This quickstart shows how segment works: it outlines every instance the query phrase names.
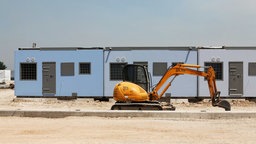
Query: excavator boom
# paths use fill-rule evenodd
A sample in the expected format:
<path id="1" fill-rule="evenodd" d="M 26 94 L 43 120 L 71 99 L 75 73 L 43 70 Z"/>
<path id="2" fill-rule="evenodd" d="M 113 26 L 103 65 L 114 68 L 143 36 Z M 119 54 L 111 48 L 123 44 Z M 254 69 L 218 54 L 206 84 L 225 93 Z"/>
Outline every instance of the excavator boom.
<path id="1" fill-rule="evenodd" d="M 207 67 L 207 72 L 197 70 L 199 68 L 203 68 L 199 65 L 183 64 L 178 64 L 168 69 L 162 78 L 154 88 L 150 94 L 150 99 L 152 100 L 156 100 L 161 98 L 166 91 L 171 85 L 171 83 L 173 80 L 167 84 L 163 90 L 159 95 L 158 93 L 159 91 L 169 78 L 173 76 L 175 77 L 180 75 L 187 74 L 192 75 L 205 77 L 208 83 L 209 91 L 213 106 L 218 106 L 223 108 L 227 111 L 230 111 L 231 107 L 229 103 L 225 100 L 220 100 L 220 93 L 217 89 L 215 77 L 215 72 L 213 68 L 211 66 Z M 197 69 L 193 69 L 193 68 L 197 68 Z"/>

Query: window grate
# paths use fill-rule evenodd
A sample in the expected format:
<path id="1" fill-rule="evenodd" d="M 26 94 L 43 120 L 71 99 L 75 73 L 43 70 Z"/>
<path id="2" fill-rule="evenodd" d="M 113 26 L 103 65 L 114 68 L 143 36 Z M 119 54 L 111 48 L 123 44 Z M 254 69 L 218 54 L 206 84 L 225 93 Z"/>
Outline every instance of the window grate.
<path id="1" fill-rule="evenodd" d="M 110 80 L 122 80 L 123 78 L 122 72 L 124 67 L 127 63 L 111 63 L 110 66 Z"/>
<path id="2" fill-rule="evenodd" d="M 91 64 L 89 63 L 80 63 L 79 66 L 79 73 L 82 74 L 91 74 Z"/>
<path id="3" fill-rule="evenodd" d="M 218 80 L 223 80 L 223 63 L 221 62 L 205 62 L 205 66 L 212 66 L 215 72 L 215 79 Z M 207 72 L 207 68 L 205 68 L 205 72 Z"/>
<path id="4" fill-rule="evenodd" d="M 37 64 L 35 63 L 21 63 L 20 66 L 20 79 L 23 80 L 36 80 L 37 78 Z"/>

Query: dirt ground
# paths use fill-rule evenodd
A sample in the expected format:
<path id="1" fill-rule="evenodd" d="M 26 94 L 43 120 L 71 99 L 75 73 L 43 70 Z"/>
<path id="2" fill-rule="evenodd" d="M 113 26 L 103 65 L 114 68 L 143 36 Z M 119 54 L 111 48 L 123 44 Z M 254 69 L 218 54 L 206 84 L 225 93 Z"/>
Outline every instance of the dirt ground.
<path id="1" fill-rule="evenodd" d="M 79 98 L 75 100 L 58 100 L 55 98 L 16 98 L 14 95 L 14 90 L 10 89 L 0 89 L 0 110 L 18 110 L 16 109 L 23 110 L 73 110 L 71 111 L 78 110 L 110 110 L 111 106 L 116 102 L 112 99 L 111 98 L 109 102 L 105 102 L 95 101 L 93 99 L 83 98 Z M 188 103 L 187 100 L 177 100 L 173 99 L 175 100 L 171 100 L 172 104 L 176 107 L 176 111 L 198 111 L 196 112 L 204 111 L 208 112 L 209 111 L 224 111 L 224 109 L 217 107 L 212 107 L 211 105 L 211 101 L 210 103 L 208 98 L 202 102 L 196 103 Z M 232 111 L 256 111 L 256 103 L 254 102 L 250 102 L 246 100 L 227 100 L 230 102 Z"/>
<path id="2" fill-rule="evenodd" d="M 167 143 L 212 144 L 254 144 L 256 140 L 256 119 L 222 119 L 214 120 L 192 119 L 177 119 L 155 118 L 111 118 L 89 117 L 70 117 L 57 119 L 37 118 L 7 117 L 0 117 L 0 143 L 17 144 L 15 143 L 24 144 L 44 143 L 53 144 L 67 144 L 71 143 L 74 144 L 87 143 L 98 144 L 105 143 L 109 144 L 124 143 L 153 143 Z M 53 98 L 49 99 L 35 98 L 16 98 L 14 95 L 14 91 L 10 89 L 0 89 L 0 110 L 15 110 L 19 109 L 24 110 L 94 110 L 109 110 L 114 101 L 106 102 L 93 101 L 92 99 L 80 99 L 68 101 L 58 100 Z M 176 111 L 225 111 L 222 109 L 211 106 L 209 100 L 194 104 L 189 103 L 184 100 L 172 100 L 177 109 Z M 249 111 L 256 112 L 256 103 L 243 100 L 229 100 L 231 103 L 232 111 Z"/>
<path id="3" fill-rule="evenodd" d="M 80 144 L 84 143 L 97 144 L 118 144 L 122 143 L 127 144 L 138 144 L 142 143 L 157 144 L 167 144 L 171 143 L 184 144 L 254 144 L 256 140 L 256 126 L 255 119 L 227 120 L 206 120 L 184 119 L 179 120 L 175 119 L 169 119 L 135 118 L 109 118 L 87 117 L 72 117 L 57 119 L 33 118 L 4 117 L 0 117 L 0 143 L 17 144 Z"/>

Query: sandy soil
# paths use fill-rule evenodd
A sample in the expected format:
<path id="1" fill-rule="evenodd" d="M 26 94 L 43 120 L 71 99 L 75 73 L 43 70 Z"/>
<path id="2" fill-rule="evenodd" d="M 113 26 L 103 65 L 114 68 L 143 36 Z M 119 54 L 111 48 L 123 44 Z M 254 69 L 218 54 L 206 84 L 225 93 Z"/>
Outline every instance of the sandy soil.
<path id="1" fill-rule="evenodd" d="M 134 143 L 161 143 L 168 144 L 166 143 L 210 144 L 254 144 L 256 140 L 256 119 L 234 119 L 224 120 L 180 119 L 152 118 L 110 118 L 88 117 L 70 117 L 58 119 L 34 118 L 8 117 L 0 117 L 0 143 L 17 144 L 32 144 L 36 143 L 39 144 L 43 143 L 54 144 L 72 143 L 76 144 L 85 143 L 99 144 Z M 55 99 L 29 98 L 16 98 L 14 95 L 14 91 L 10 89 L 0 89 L 0 110 L 16 109 L 29 110 L 109 110 L 114 101 L 106 102 L 93 101 L 92 99 L 80 99 L 69 101 L 62 101 Z M 183 100 L 173 100 L 173 104 L 177 107 L 177 111 L 224 111 L 223 109 L 211 107 L 211 106 L 208 100 L 195 104 L 190 104 Z M 232 111 L 256 111 L 256 105 L 254 102 L 250 102 L 243 100 L 230 100 L 232 107 Z"/>
<path id="2" fill-rule="evenodd" d="M 71 117 L 59 119 L 31 118 L 4 117 L 0 117 L 0 143 L 17 144 L 35 144 L 33 143 L 42 144 L 80 144 L 84 143 L 97 144 L 117 144 L 121 143 L 134 144 L 146 143 L 153 144 L 167 144 L 171 143 L 184 144 L 254 144 L 256 140 L 256 126 L 255 119 L 227 120 L 206 120 L 184 119 L 179 120 L 175 119 L 161 119 L 139 118 L 109 118 L 87 117 Z"/>
<path id="3" fill-rule="evenodd" d="M 19 109 L 24 110 L 79 110 L 110 110 L 111 106 L 116 102 L 112 99 L 111 98 L 109 102 L 105 102 L 95 101 L 92 99 L 83 98 L 79 98 L 75 100 L 58 100 L 55 98 L 16 98 L 14 95 L 14 90 L 10 89 L 0 89 L 0 110 L 10 109 L 13 110 Z M 196 103 L 188 103 L 187 100 L 177 100 L 173 99 L 175 100 L 171 100 L 173 105 L 176 107 L 176 111 L 199 111 L 197 112 L 204 111 L 224 111 L 224 109 L 217 107 L 213 107 L 212 108 L 211 103 L 208 98 L 202 102 Z M 246 100 L 227 100 L 231 103 L 232 111 L 256 111 L 256 103 L 254 102 L 250 102 Z"/>

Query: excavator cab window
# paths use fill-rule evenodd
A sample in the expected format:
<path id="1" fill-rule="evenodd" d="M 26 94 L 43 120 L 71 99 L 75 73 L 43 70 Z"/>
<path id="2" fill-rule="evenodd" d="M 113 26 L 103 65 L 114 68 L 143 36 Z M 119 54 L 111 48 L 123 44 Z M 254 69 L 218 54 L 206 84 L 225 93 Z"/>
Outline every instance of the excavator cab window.
<path id="1" fill-rule="evenodd" d="M 149 77 L 148 73 L 147 68 L 143 67 L 145 66 L 139 65 L 135 65 L 133 64 L 129 65 L 129 64 L 127 65 L 123 68 L 123 81 L 128 81 L 136 84 L 140 86 L 146 91 L 148 92 L 149 90 Z"/>

